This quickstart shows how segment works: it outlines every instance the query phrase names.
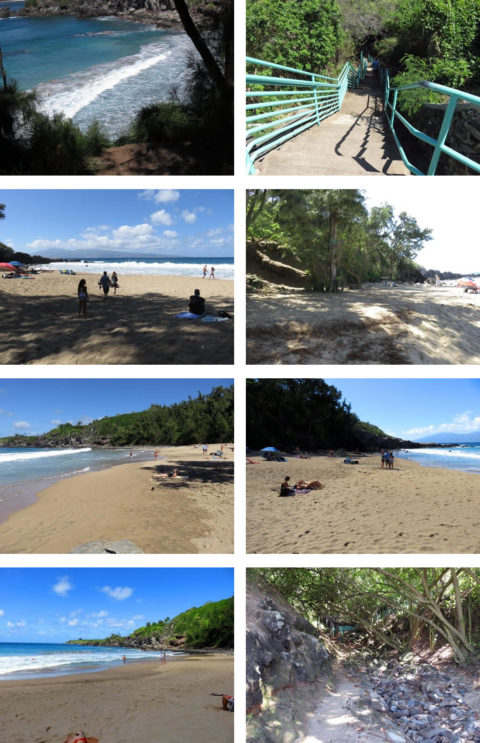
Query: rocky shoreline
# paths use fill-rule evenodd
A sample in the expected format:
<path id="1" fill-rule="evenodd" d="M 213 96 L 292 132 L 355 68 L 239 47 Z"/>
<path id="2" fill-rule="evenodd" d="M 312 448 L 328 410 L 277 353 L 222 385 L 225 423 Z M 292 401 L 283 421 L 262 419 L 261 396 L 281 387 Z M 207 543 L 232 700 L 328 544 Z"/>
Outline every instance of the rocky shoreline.
<path id="1" fill-rule="evenodd" d="M 37 0 L 36 4 L 16 10 L 13 5 L 2 9 L 1 17 L 39 17 L 72 16 L 79 18 L 89 18 L 110 16 L 145 24 L 154 24 L 161 29 L 183 31 L 183 26 L 174 5 L 173 0 L 102 0 L 98 2 L 91 0 Z M 196 24 L 200 26 L 204 25 L 206 21 L 205 15 L 197 9 L 189 9 L 192 17 Z"/>

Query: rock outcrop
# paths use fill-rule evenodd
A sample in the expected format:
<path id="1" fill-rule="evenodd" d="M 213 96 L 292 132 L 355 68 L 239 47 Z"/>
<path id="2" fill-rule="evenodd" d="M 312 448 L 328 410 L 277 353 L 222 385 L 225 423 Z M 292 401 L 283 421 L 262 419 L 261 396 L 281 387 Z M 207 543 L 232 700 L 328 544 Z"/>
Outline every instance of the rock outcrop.
<path id="1" fill-rule="evenodd" d="M 247 713 L 254 716 L 250 724 L 249 737 L 260 743 L 272 743 L 280 740 L 284 743 L 295 740 L 303 724 L 308 710 L 313 708 L 320 689 L 324 687 L 329 674 L 329 656 L 314 627 L 294 610 L 273 588 L 256 579 L 247 581 Z"/>

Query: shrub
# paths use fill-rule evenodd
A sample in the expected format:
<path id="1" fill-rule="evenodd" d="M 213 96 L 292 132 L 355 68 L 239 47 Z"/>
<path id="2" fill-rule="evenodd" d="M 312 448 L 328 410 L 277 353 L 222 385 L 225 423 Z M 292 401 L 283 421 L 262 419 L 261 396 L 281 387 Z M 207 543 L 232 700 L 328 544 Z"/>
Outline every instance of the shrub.
<path id="1" fill-rule="evenodd" d="M 191 138 L 196 126 L 186 107 L 174 102 L 148 105 L 140 110 L 135 119 L 132 130 L 136 142 L 156 142 L 161 144 L 178 143 L 183 140 Z"/>

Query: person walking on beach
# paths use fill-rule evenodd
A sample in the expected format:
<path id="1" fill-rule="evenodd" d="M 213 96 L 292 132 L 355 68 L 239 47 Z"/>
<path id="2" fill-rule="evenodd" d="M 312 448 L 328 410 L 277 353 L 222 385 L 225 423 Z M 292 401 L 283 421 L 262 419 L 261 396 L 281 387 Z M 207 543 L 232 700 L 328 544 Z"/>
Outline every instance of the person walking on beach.
<path id="1" fill-rule="evenodd" d="M 77 289 L 79 306 L 78 311 L 78 316 L 86 315 L 86 307 L 89 300 L 87 289 L 86 281 L 85 279 L 81 279 L 78 285 L 78 291 Z"/>
<path id="2" fill-rule="evenodd" d="M 104 271 L 104 272 L 98 283 L 99 287 L 103 288 L 104 297 L 104 301 L 106 301 L 109 291 L 111 283 L 111 281 L 106 271 Z"/>
<path id="3" fill-rule="evenodd" d="M 111 281 L 111 285 L 113 289 L 113 294 L 115 297 L 116 293 L 118 287 L 119 289 L 118 278 L 117 273 L 114 271 L 112 272 Z"/>
<path id="4" fill-rule="evenodd" d="M 208 269 L 207 270 L 207 266 L 206 263 L 203 267 L 203 278 L 206 278 Z"/>
<path id="5" fill-rule="evenodd" d="M 211 279 L 215 279 L 215 269 L 212 265 L 209 278 Z"/>

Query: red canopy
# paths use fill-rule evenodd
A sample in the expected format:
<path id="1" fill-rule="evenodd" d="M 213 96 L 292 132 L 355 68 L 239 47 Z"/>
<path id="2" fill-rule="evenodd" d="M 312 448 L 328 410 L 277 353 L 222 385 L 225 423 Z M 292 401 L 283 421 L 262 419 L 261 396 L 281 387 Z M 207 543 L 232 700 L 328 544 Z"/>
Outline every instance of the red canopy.
<path id="1" fill-rule="evenodd" d="M 0 269 L 5 269 L 16 270 L 16 267 L 12 265 L 9 263 L 0 263 Z"/>

